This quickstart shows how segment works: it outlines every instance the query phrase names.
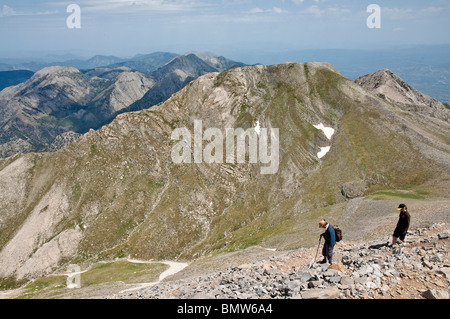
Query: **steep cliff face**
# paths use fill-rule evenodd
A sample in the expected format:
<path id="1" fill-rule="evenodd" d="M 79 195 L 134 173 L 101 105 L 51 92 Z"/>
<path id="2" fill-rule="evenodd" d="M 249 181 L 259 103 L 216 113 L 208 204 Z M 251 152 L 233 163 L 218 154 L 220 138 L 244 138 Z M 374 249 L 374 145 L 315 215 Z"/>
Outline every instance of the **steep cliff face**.
<path id="1" fill-rule="evenodd" d="M 152 79 L 139 72 L 123 72 L 118 75 L 110 85 L 90 102 L 94 107 L 102 109 L 107 114 L 111 117 L 126 108 L 130 105 L 143 97 L 147 91 L 155 85 L 155 81 Z"/>
<path id="2" fill-rule="evenodd" d="M 146 110 L 121 114 L 111 124 L 85 134 L 72 144 L 55 153 L 14 156 L 0 161 L 0 277 L 20 280 L 50 272 L 64 263 L 88 263 L 96 260 L 127 256 L 144 259 L 190 259 L 214 252 L 235 250 L 258 244 L 281 249 L 313 245 L 316 241 L 317 218 L 330 218 L 346 229 L 348 238 L 388 230 L 392 207 L 400 199 L 413 201 L 417 218 L 426 221 L 448 216 L 448 195 L 450 159 L 450 125 L 444 121 L 435 121 L 414 112 L 408 112 L 370 93 L 357 84 L 345 78 L 331 65 L 325 63 L 287 64 L 282 65 L 243 67 L 224 72 L 204 74 L 161 104 Z M 242 164 L 237 161 L 238 149 L 227 159 L 226 129 L 240 129 L 248 132 L 246 157 Z M 341 193 L 344 186 L 359 185 L 355 198 L 350 200 Z M 185 162 L 174 161 L 174 147 L 184 145 Z M 269 144 L 261 143 L 264 132 L 270 134 Z M 186 144 L 180 144 L 179 130 L 185 133 Z M 324 146 L 330 151 L 320 158 L 318 154 Z M 265 175 L 262 170 L 272 165 L 274 170 Z M 252 142 L 258 146 L 258 153 L 252 154 Z M 334 134 L 326 136 L 326 129 L 333 129 Z M 215 163 L 207 163 L 207 158 L 215 158 Z M 428 199 L 440 199 L 428 205 Z"/>

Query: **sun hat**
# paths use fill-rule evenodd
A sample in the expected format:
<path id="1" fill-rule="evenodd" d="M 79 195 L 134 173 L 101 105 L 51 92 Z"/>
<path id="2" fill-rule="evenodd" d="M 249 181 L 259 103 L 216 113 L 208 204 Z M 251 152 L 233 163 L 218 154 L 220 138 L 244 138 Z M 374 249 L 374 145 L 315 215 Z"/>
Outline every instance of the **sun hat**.
<path id="1" fill-rule="evenodd" d="M 319 222 L 319 227 L 323 227 L 327 222 L 323 219 Z"/>

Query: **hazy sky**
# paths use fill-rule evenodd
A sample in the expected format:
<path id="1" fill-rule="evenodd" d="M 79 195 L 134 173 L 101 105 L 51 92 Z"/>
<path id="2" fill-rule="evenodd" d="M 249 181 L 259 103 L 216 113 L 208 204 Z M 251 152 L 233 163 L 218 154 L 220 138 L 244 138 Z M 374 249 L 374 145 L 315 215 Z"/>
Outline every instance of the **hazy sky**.
<path id="1" fill-rule="evenodd" d="M 88 56 L 97 54 L 114 55 L 123 57 L 158 51 L 181 53 L 193 50 L 214 52 L 231 58 L 243 60 L 247 53 L 259 51 L 268 52 L 323 48 L 381 49 L 396 46 L 428 44 L 450 44 L 449 30 L 450 1 L 446 0 L 369 0 L 221 0 L 217 1 L 195 0 L 77 0 L 66 1 L 52 0 L 0 0 L 0 57 L 38 56 L 41 52 L 70 53 Z M 380 28 L 369 28 L 366 22 L 371 13 L 367 12 L 369 4 L 377 4 L 380 8 Z M 80 6 L 80 28 L 69 28 L 66 20 L 73 13 L 66 10 L 71 3 Z"/>

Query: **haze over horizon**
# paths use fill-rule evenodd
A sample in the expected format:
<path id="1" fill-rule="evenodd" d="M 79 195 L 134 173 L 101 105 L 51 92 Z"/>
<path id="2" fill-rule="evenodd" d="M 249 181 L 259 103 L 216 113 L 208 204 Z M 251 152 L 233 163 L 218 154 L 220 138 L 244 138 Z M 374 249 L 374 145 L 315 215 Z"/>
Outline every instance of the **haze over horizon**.
<path id="1" fill-rule="evenodd" d="M 192 50 L 213 52 L 247 63 L 270 63 L 273 55 L 275 63 L 279 53 L 290 52 L 298 50 L 337 49 L 382 50 L 415 46 L 450 44 L 446 25 L 450 10 L 450 2 L 441 0 L 424 1 L 286 0 L 257 1 L 253 0 L 227 0 L 217 1 L 193 0 L 117 0 L 25 1 L 2 0 L 0 4 L 0 37 L 2 41 L 1 58 L 37 57 L 53 54 L 89 57 L 99 54 L 126 57 L 158 51 L 184 53 Z M 380 7 L 379 27 L 369 28 L 367 21 L 373 12 L 367 9 L 372 3 Z M 78 5 L 78 26 L 69 25 L 68 18 L 75 12 L 70 4 Z M 253 61 L 258 58 L 266 61 Z"/>

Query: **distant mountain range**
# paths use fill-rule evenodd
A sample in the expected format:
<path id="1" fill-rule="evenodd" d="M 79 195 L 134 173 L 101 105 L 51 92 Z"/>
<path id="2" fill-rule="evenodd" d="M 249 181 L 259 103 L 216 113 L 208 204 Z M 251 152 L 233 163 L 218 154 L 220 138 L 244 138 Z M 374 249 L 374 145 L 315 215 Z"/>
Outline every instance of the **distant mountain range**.
<path id="1" fill-rule="evenodd" d="M 67 60 L 61 60 L 49 59 L 48 61 L 42 60 L 34 61 L 24 61 L 20 62 L 16 60 L 6 59 L 0 59 L 0 72 L 9 71 L 25 70 L 35 72 L 49 66 L 66 66 L 76 68 L 83 72 L 87 70 L 98 68 L 107 68 L 112 69 L 124 67 L 143 73 L 153 72 L 175 58 L 182 55 L 176 53 L 164 52 L 154 52 L 149 54 L 139 54 L 131 58 L 122 58 L 114 56 L 97 55 L 87 59 L 76 59 L 72 58 Z M 242 63 L 232 61 L 222 56 L 218 56 L 211 52 L 206 52 L 192 51 L 183 55 L 194 54 L 203 60 L 218 71 L 223 71 L 234 64 L 239 65 L 245 65 Z"/>
<path id="2" fill-rule="evenodd" d="M 107 66 L 111 68 L 126 66 L 144 73 L 150 72 L 155 70 L 177 56 L 179 56 L 179 54 L 165 52 L 156 52 L 144 55 L 140 54 L 128 59 L 114 56 L 97 55 L 87 59 L 73 58 L 65 60 L 57 59 L 30 61 L 4 60 L 4 62 L 0 64 L 0 71 L 23 70 L 27 70 L 35 72 L 43 68 L 50 66 L 68 66 L 76 68 L 80 70 L 84 70 Z"/>
<path id="3" fill-rule="evenodd" d="M 218 72 L 244 64 L 209 54 L 203 54 L 203 59 L 193 53 L 182 55 L 160 52 L 147 55 L 141 55 L 127 61 L 114 57 L 97 56 L 85 61 L 73 60 L 62 64 L 71 64 L 90 69 L 81 71 L 72 66 L 48 66 L 34 73 L 27 71 L 12 71 L 0 72 L 0 82 L 3 76 L 5 85 L 11 85 L 0 91 L 0 157 L 6 157 L 19 152 L 56 150 L 90 129 L 97 129 L 111 121 L 117 114 L 148 108 L 165 100 L 197 77 L 212 72 Z"/>
<path id="4" fill-rule="evenodd" d="M 259 63 L 267 65 L 282 63 L 288 61 L 302 63 L 312 61 L 325 61 L 333 65 L 346 77 L 353 80 L 364 74 L 372 73 L 384 68 L 389 69 L 422 92 L 443 102 L 450 103 L 450 45 L 424 45 L 394 48 L 380 48 L 375 50 L 341 49 L 313 49 L 293 51 L 285 51 L 263 52 L 255 50 L 250 53 L 240 53 L 241 60 L 252 65 Z M 72 54 L 64 55 L 49 55 L 39 58 L 14 58 L 0 58 L 0 71 L 26 70 L 35 72 L 47 66 L 71 66 L 83 71 L 89 69 L 107 66 L 111 68 L 125 66 L 143 73 L 150 73 L 180 54 L 163 52 L 156 52 L 149 54 L 139 54 L 129 58 L 123 58 L 114 56 L 98 55 L 88 59 L 79 58 Z M 193 52 L 203 60 L 210 59 L 218 59 L 214 54 L 206 52 Z M 2 76 L 0 73 L 0 90 L 6 87 L 2 82 Z"/>

